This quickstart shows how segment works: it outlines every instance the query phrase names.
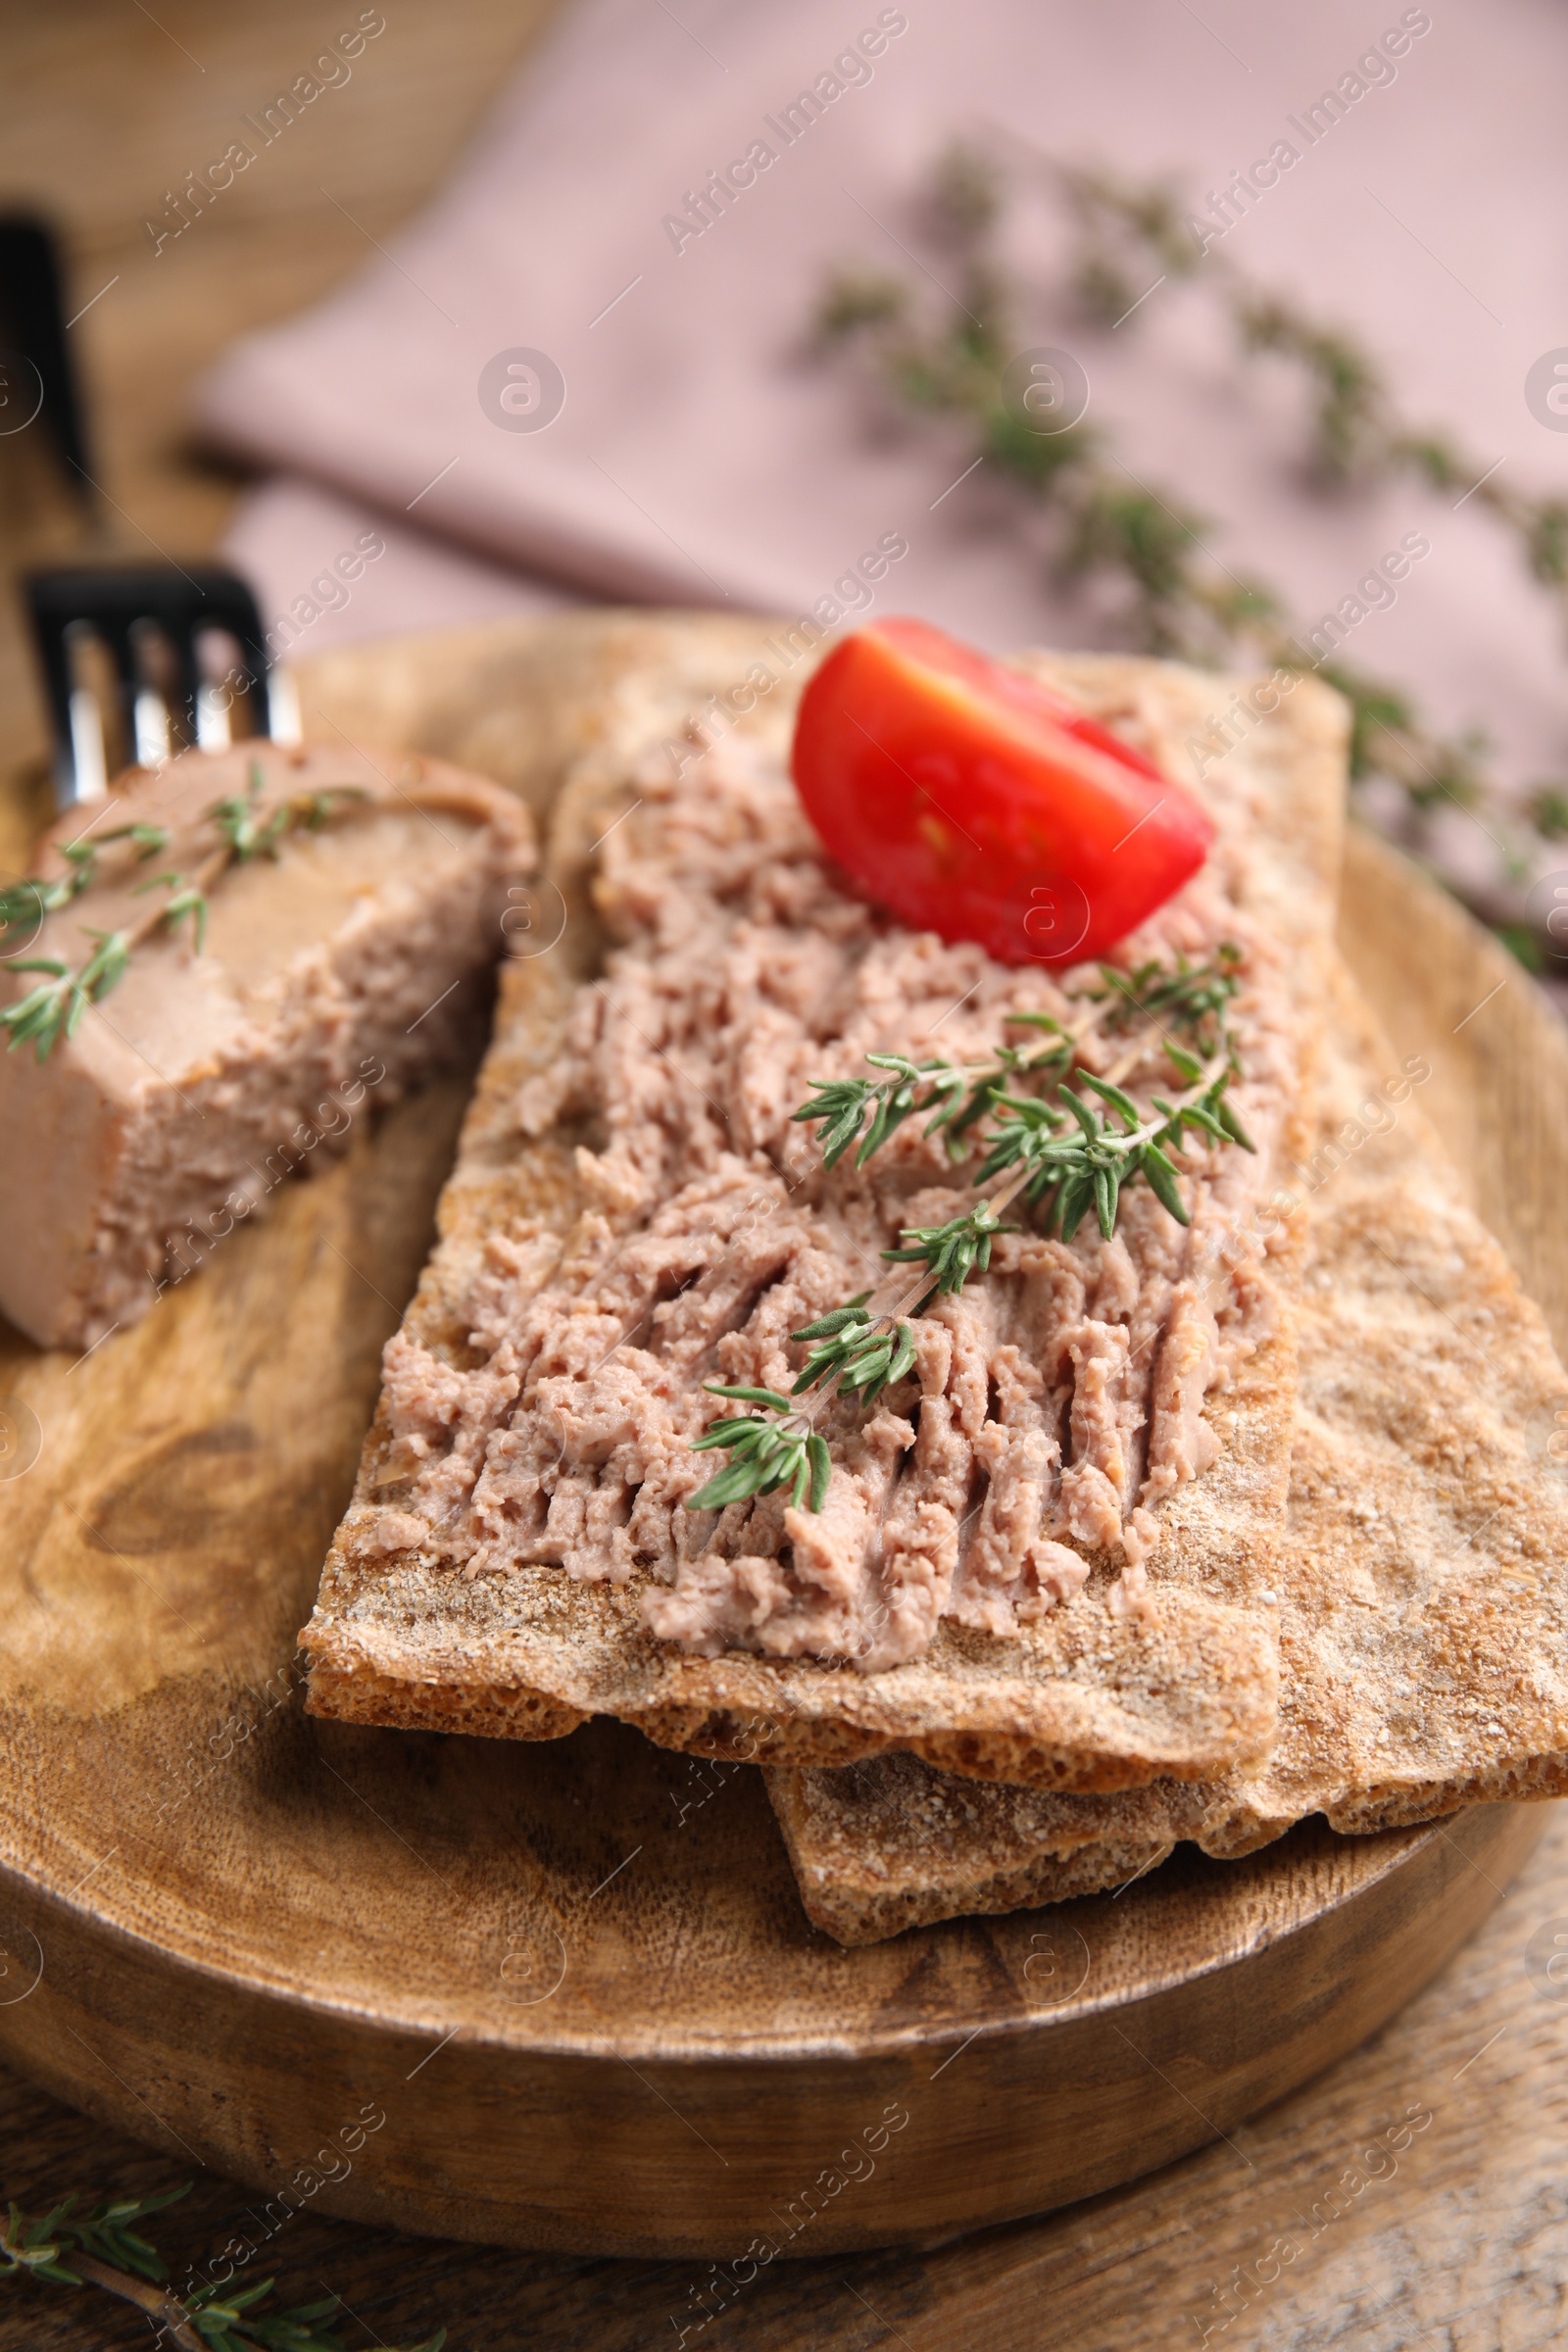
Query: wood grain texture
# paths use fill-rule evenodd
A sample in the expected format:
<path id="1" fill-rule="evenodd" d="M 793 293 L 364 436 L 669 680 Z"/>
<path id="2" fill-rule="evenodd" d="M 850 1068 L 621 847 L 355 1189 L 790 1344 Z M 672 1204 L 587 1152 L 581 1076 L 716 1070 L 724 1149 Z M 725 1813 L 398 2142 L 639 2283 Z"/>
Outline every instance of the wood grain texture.
<path id="1" fill-rule="evenodd" d="M 733 2259 L 752 2242 L 847 2246 L 936 2237 L 1091 2194 L 1209 2138 L 1350 2048 L 1412 1993 L 1473 1927 L 1545 1824 L 1540 1809 L 1488 1808 L 1429 1830 L 1341 1840 L 1313 1822 L 1240 1865 L 1184 1854 L 1133 1890 L 1056 1912 L 955 1922 L 848 1953 L 808 1928 L 755 1770 L 667 1755 L 608 1721 L 540 1746 L 381 1732 L 305 1719 L 291 1648 L 374 1396 L 376 1351 L 413 1282 L 461 1087 L 360 1134 L 345 1166 L 292 1188 L 140 1326 L 74 1362 L 16 1344 L 0 1359 L 13 1421 L 39 1458 L 16 1481 L 0 1585 L 15 1638 L 0 1667 L 0 1757 L 14 1803 L 0 1834 L 0 1900 L 9 1949 L 41 1964 L 36 1987 L 0 2009 L 0 2049 L 92 2111 L 270 2189 L 282 2170 L 318 2209 L 506 2243 Z M 605 649 L 657 649 L 659 620 L 577 613 L 338 655 L 305 676 L 307 722 L 323 732 L 378 709 L 382 738 L 472 759 L 470 732 L 508 712 L 509 779 L 538 801 L 602 709 Z M 1394 860 L 1365 895 L 1401 1002 L 1423 987 L 1421 898 Z M 1468 1003 L 1493 985 L 1494 949 L 1466 928 L 1450 943 Z M 384 2117 L 344 2174 L 317 2152 L 368 2108 Z M 1495 995 L 1494 1058 L 1506 1058 L 1525 995 Z M 1471 1163 L 1480 1202 L 1512 1182 L 1507 1154 Z M 1426 1047 L 1464 1096 L 1464 1049 L 1449 1036 Z"/>
<path id="2" fill-rule="evenodd" d="M 1533 2352 L 1560 2341 L 1568 2320 L 1568 2006 L 1524 1959 L 1532 1940 L 1568 1931 L 1568 1821 L 1553 1811 L 1546 1838 L 1484 1927 L 1425 1991 L 1353 2056 L 1203 2150 L 1134 2183 L 1043 2220 L 984 2232 L 932 2251 L 882 2251 L 777 2263 L 721 2309 L 709 2264 L 539 2256 L 412 2237 L 328 2219 L 310 2205 L 269 2234 L 261 2202 L 233 2184 L 92 2122 L 16 2077 L 0 2073 L 0 2130 L 10 2190 L 33 2208 L 79 2183 L 148 2190 L 196 2177 L 193 2198 L 161 2218 L 156 2232 L 178 2277 L 210 2271 L 230 2244 L 255 2247 L 243 2275 L 274 2275 L 290 2299 L 337 2291 L 350 2307 L 344 2337 L 352 2352 L 448 2326 L 450 2352 L 496 2352 L 532 2344 L 558 2352 L 654 2352 L 710 2311 L 717 2314 L 686 2342 L 707 2352 L 950 2352 L 1166 2351 L 1206 2340 L 1231 2352 Z M 129 2352 L 148 2341 L 143 2319 L 98 2295 L 16 2286 L 0 2302 L 0 2352 Z M 1377 2182 L 1357 2159 L 1413 2105 L 1434 2119 Z M 1281 2236 L 1300 2249 L 1270 2283 L 1244 2284 Z M 1344 2177 L 1353 2165 L 1366 2186 L 1353 2192 Z"/>

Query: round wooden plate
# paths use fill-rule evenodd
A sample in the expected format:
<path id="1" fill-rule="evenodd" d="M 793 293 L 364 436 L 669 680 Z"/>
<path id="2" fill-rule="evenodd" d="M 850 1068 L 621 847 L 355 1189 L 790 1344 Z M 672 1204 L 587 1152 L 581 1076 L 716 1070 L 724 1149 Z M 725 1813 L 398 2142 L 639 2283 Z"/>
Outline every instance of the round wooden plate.
<path id="1" fill-rule="evenodd" d="M 1441 1966 L 1518 1868 L 1544 1820 L 1541 1807 L 1485 1807 L 1426 1829 L 1341 1839 L 1314 1822 L 1246 1862 L 1215 1865 L 1188 1850 L 1118 1897 L 933 1928 L 849 1953 L 807 1926 L 757 1771 L 686 1760 L 609 1721 L 541 1746 L 360 1730 L 304 1715 L 293 1649 L 375 1398 L 379 1349 L 416 1277 L 466 1089 L 454 1080 L 355 1137 L 349 1157 L 220 1248 L 207 1271 L 76 1364 L 9 1337 L 0 1355 L 4 1647 L 0 1654 L 0 2050 L 58 2094 L 152 2142 L 254 2182 L 264 2230 L 302 2204 L 430 2231 L 535 2247 L 737 2259 L 935 2237 L 1076 2199 L 1178 2156 L 1354 2046 Z M 1489 1217 L 1563 1335 L 1568 1284 L 1549 1178 L 1568 1156 L 1568 1054 L 1550 1014 L 1494 944 L 1390 853 L 1363 839 L 1349 857 L 1344 937 L 1400 1049 L 1435 1061 L 1431 1100 Z M 313 725 L 416 744 L 500 771 L 540 800 L 582 731 L 560 720 L 561 682 L 587 649 L 650 625 L 595 615 L 467 632 L 330 657 L 306 677 Z"/>

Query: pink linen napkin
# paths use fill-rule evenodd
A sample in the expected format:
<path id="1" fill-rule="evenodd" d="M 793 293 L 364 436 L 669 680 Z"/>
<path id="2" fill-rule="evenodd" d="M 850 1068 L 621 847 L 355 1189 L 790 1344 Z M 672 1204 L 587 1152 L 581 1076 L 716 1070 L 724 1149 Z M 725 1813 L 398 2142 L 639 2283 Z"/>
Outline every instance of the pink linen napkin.
<path id="1" fill-rule="evenodd" d="M 785 12 L 739 0 L 580 0 L 510 91 L 446 193 L 357 278 L 309 315 L 238 345 L 202 388 L 200 419 L 226 446 L 309 480 L 260 491 L 231 544 L 284 615 L 350 527 L 379 530 L 388 552 L 346 612 L 319 611 L 308 642 L 589 596 L 813 612 L 825 621 L 909 609 L 986 643 L 1110 643 L 1107 613 L 1084 592 L 1062 589 L 1015 517 L 1019 494 L 972 459 L 963 429 L 889 428 L 839 364 L 813 358 L 806 331 L 825 271 L 839 262 L 895 270 L 945 304 L 913 221 L 930 162 L 956 133 L 1003 159 L 1016 142 L 1140 177 L 1170 172 L 1202 197 L 1283 138 L 1301 154 L 1225 235 L 1226 257 L 1369 340 L 1414 416 L 1446 423 L 1524 485 L 1563 487 L 1568 442 L 1526 404 L 1526 372 L 1568 334 L 1560 291 L 1568 157 L 1557 123 L 1568 66 L 1568 21 L 1544 0 L 1405 8 L 1401 1 L 1323 0 L 1310 12 L 1226 0 L 996 1 L 974 10 L 921 0 L 802 0 Z M 1200 289 L 1161 282 L 1116 330 L 1086 326 L 1065 296 L 1060 213 L 1024 189 L 1013 232 L 1015 265 L 1042 292 L 1021 339 L 1070 348 L 1089 375 L 1090 410 L 1133 476 L 1208 514 L 1218 561 L 1276 581 L 1308 626 L 1413 532 L 1431 551 L 1357 629 L 1346 657 L 1412 689 L 1435 724 L 1484 726 L 1516 780 L 1568 772 L 1562 648 L 1553 615 L 1476 503 L 1407 485 L 1331 503 L 1307 495 L 1293 470 L 1303 433 L 1297 385 L 1272 367 L 1243 368 Z M 1313 137 L 1311 107 L 1348 76 L 1364 93 Z M 395 69 L 395 15 L 374 62 Z"/>

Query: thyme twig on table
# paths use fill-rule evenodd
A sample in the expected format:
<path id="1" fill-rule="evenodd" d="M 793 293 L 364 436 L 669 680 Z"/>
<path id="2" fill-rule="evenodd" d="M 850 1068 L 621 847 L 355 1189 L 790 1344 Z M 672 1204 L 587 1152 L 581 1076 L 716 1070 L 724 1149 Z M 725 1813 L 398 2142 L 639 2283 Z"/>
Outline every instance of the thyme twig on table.
<path id="1" fill-rule="evenodd" d="M 11 969 L 49 975 L 0 1012 L 0 1027 L 8 1031 L 8 1050 L 32 1041 L 41 1063 L 62 1037 L 73 1038 L 87 1008 L 119 984 L 136 948 L 162 926 L 172 933 L 188 915 L 192 920 L 194 953 L 200 955 L 204 944 L 209 891 L 228 865 L 260 856 L 277 857 L 280 840 L 292 830 L 315 830 L 341 811 L 340 805 L 368 798 L 360 786 L 336 786 L 289 796 L 264 818 L 259 811 L 265 780 L 260 763 L 252 763 L 247 794 L 218 801 L 207 813 L 220 840 L 189 882 L 179 872 L 164 872 L 137 886 L 135 896 L 164 884 L 170 898 L 138 922 L 111 933 L 87 931 L 100 945 L 78 969 L 56 956 L 15 957 Z M 128 839 L 143 861 L 168 847 L 171 836 L 165 827 L 138 822 L 115 828 L 91 840 L 63 845 L 67 871 L 52 880 L 29 878 L 0 889 L 0 956 L 10 935 L 68 906 L 96 880 L 98 850 L 111 843 Z"/>
<path id="2" fill-rule="evenodd" d="M 147 2196 L 111 2198 L 78 2214 L 79 2197 L 74 2193 L 45 2214 L 28 2216 L 13 2201 L 0 2239 L 0 2280 L 25 2278 L 71 2288 L 90 2283 L 139 2307 L 157 2327 L 157 2339 L 195 2352 L 346 2352 L 340 2335 L 330 2321 L 341 2306 L 338 2297 L 281 2310 L 260 2309 L 273 2293 L 270 2278 L 236 2292 L 213 2282 L 178 2296 L 170 2289 L 168 2265 L 134 2226 L 189 2194 L 189 2183 Z M 441 2352 L 447 2331 L 443 2328 L 409 2352 Z"/>
<path id="3" fill-rule="evenodd" d="M 881 1251 L 884 1260 L 923 1270 L 882 1307 L 863 1292 L 790 1335 L 809 1349 L 788 1396 L 770 1389 L 705 1384 L 712 1394 L 761 1407 L 760 1414 L 720 1418 L 694 1442 L 694 1450 L 723 1448 L 730 1462 L 688 1500 L 688 1509 L 717 1508 L 789 1488 L 794 1507 L 823 1508 L 831 1460 L 811 1417 L 831 1394 L 867 1407 L 914 1367 L 917 1343 L 907 1320 L 989 1269 L 994 1238 L 1019 1228 L 1003 1222 L 1003 1211 L 1022 1195 L 1032 1206 L 1047 1202 L 1047 1229 L 1069 1241 L 1092 1209 L 1103 1240 L 1112 1238 L 1124 1189 L 1142 1177 L 1165 1210 L 1184 1226 L 1190 1219 L 1173 1157 L 1191 1128 L 1219 1145 L 1254 1150 L 1226 1095 L 1242 1067 L 1226 1010 L 1240 984 L 1242 950 L 1226 941 L 1210 962 L 1100 966 L 1102 984 L 1086 1002 L 1102 1009 L 1071 1028 L 1045 1013 L 1011 1013 L 1005 1019 L 1047 1032 L 1038 1049 L 998 1048 L 993 1060 L 977 1065 L 867 1053 L 884 1079 L 812 1081 L 812 1095 L 791 1116 L 817 1125 L 825 1171 L 855 1147 L 858 1169 L 911 1117 L 925 1118 L 924 1137 L 943 1133 L 952 1159 L 981 1154 L 973 1185 L 1006 1182 L 942 1226 L 903 1228 L 900 1247 Z M 1109 1033 L 1142 1021 L 1142 1035 L 1123 1059 L 1128 1067 L 1143 1057 L 1157 1031 L 1160 1051 L 1188 1091 L 1175 1102 L 1155 1093 L 1147 1112 L 1118 1083 L 1078 1067 L 1078 1092 L 1066 1082 L 1097 1018 Z M 1170 1032 L 1178 1028 L 1210 1054 L 1206 1061 Z M 1009 1091 L 1026 1082 L 1044 1089 L 1031 1095 Z M 982 1135 L 969 1133 L 986 1116 L 994 1122 Z M 809 1412 L 795 1400 L 817 1391 Z"/>

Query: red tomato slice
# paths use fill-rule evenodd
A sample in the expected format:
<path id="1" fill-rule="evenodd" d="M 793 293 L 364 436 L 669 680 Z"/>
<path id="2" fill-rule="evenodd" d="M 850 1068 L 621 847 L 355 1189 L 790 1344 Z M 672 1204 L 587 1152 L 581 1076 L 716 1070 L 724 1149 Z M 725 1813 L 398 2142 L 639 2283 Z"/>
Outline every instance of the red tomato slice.
<path id="1" fill-rule="evenodd" d="M 1215 831 L 1206 810 L 1152 764 L 1063 698 L 919 620 L 893 617 L 845 639 L 823 662 L 805 689 L 794 737 L 793 773 L 803 802 L 828 851 L 867 895 L 911 926 L 933 930 L 947 941 L 973 940 L 1003 962 L 1064 963 L 1102 956 L 1171 896 L 1203 862 Z"/>

